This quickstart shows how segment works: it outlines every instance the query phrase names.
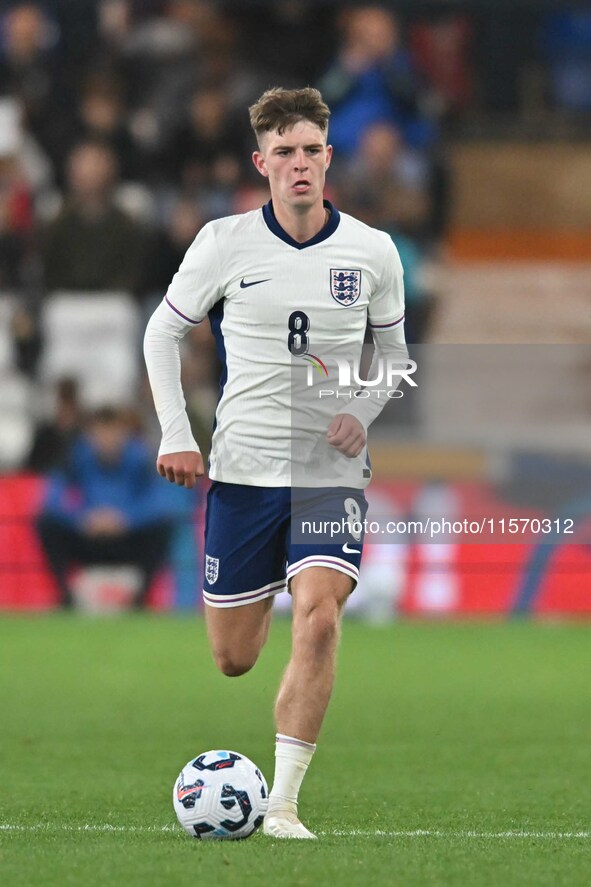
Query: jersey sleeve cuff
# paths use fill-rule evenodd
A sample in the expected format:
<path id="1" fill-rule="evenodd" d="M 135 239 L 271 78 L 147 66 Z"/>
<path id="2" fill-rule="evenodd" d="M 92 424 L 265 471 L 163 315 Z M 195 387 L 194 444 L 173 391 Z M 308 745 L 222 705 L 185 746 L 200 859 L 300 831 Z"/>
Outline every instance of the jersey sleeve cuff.
<path id="1" fill-rule="evenodd" d="M 186 452 L 190 452 L 201 453 L 200 448 L 194 439 L 189 440 L 165 442 L 162 442 L 158 452 L 158 457 L 175 453 Z"/>
<path id="2" fill-rule="evenodd" d="M 372 419 L 365 415 L 360 400 L 359 402 L 355 401 L 355 402 L 344 407 L 339 411 L 337 415 L 350 415 L 357 419 L 362 426 L 367 435 L 368 428 L 371 423 Z"/>

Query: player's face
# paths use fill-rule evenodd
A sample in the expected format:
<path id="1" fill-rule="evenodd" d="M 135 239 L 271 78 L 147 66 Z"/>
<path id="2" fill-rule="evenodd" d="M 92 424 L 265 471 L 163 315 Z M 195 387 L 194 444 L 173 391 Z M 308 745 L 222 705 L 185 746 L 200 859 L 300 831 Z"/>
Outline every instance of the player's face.
<path id="1" fill-rule="evenodd" d="M 317 126 L 307 121 L 300 121 L 280 135 L 276 132 L 267 133 L 262 137 L 260 151 L 253 153 L 253 162 L 260 173 L 268 178 L 272 197 L 274 201 L 278 200 L 294 209 L 306 210 L 322 201 L 326 173 L 332 156 L 332 147 L 326 144 L 326 136 Z"/>

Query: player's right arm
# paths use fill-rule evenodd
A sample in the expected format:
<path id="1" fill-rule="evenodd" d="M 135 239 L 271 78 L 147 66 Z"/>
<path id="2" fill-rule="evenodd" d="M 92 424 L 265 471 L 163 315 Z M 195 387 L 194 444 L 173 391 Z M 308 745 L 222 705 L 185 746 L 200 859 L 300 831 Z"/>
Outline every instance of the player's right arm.
<path id="1" fill-rule="evenodd" d="M 159 474 L 170 482 L 189 489 L 193 488 L 198 478 L 204 475 L 204 467 L 202 455 L 198 452 L 187 451 L 185 452 L 173 453 L 159 456 L 156 465 Z"/>
<path id="2" fill-rule="evenodd" d="M 172 483 L 191 488 L 195 485 L 196 479 L 204 473 L 203 462 L 198 445 L 193 436 L 186 408 L 186 404 L 181 384 L 181 364 L 179 348 L 181 338 L 190 328 L 183 323 L 181 318 L 177 321 L 167 302 L 162 302 L 148 322 L 144 340 L 144 354 L 155 405 L 162 430 L 162 440 L 156 464 L 158 473 Z"/>
<path id="3" fill-rule="evenodd" d="M 177 484 L 190 488 L 204 472 L 203 459 L 192 433 L 181 383 L 180 341 L 189 330 L 201 323 L 206 314 L 219 298 L 220 266 L 214 232 L 208 224 L 199 234 L 187 252 L 165 298 L 149 320 L 144 339 L 144 354 L 155 406 L 162 429 L 162 440 L 157 459 L 157 469 L 160 475 Z"/>

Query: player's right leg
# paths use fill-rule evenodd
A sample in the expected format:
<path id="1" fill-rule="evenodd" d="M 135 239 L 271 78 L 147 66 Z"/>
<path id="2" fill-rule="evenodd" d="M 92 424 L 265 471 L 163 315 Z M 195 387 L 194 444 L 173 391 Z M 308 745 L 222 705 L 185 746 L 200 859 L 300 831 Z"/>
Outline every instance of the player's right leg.
<path id="1" fill-rule="evenodd" d="M 213 658 L 218 668 L 227 676 L 239 676 L 250 670 L 257 661 L 259 654 L 267 639 L 272 613 L 273 598 L 269 597 L 244 606 L 220 609 L 206 605 L 205 613 L 208 636 Z"/>
<path id="2" fill-rule="evenodd" d="M 274 595 L 287 587 L 285 571 L 285 490 L 214 482 L 208 494 L 205 540 L 205 573 L 203 594 L 208 635 L 214 660 L 219 669 L 228 676 L 238 676 L 248 671 L 255 663 L 268 635 Z"/>

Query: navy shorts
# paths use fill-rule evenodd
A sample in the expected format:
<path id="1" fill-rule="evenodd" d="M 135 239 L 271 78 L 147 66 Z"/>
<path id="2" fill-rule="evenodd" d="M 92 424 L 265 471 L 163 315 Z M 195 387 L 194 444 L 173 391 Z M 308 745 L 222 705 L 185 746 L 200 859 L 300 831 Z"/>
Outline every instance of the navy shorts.
<path id="1" fill-rule="evenodd" d="M 288 487 L 270 488 L 213 482 L 208 494 L 205 535 L 205 571 L 203 592 L 204 602 L 210 606 L 224 608 L 240 606 L 269 597 L 288 589 L 288 584 L 295 575 L 309 567 L 328 567 L 350 576 L 355 586 L 358 580 L 364 532 L 355 524 L 347 523 L 352 514 L 362 522 L 368 509 L 363 490 L 345 488 L 297 490 L 297 494 Z M 314 533 L 292 533 L 295 523 L 301 528 L 301 519 L 314 519 Z M 337 521 L 344 525 L 344 533 L 335 533 Z M 330 523 L 331 535 L 319 531 Z"/>

